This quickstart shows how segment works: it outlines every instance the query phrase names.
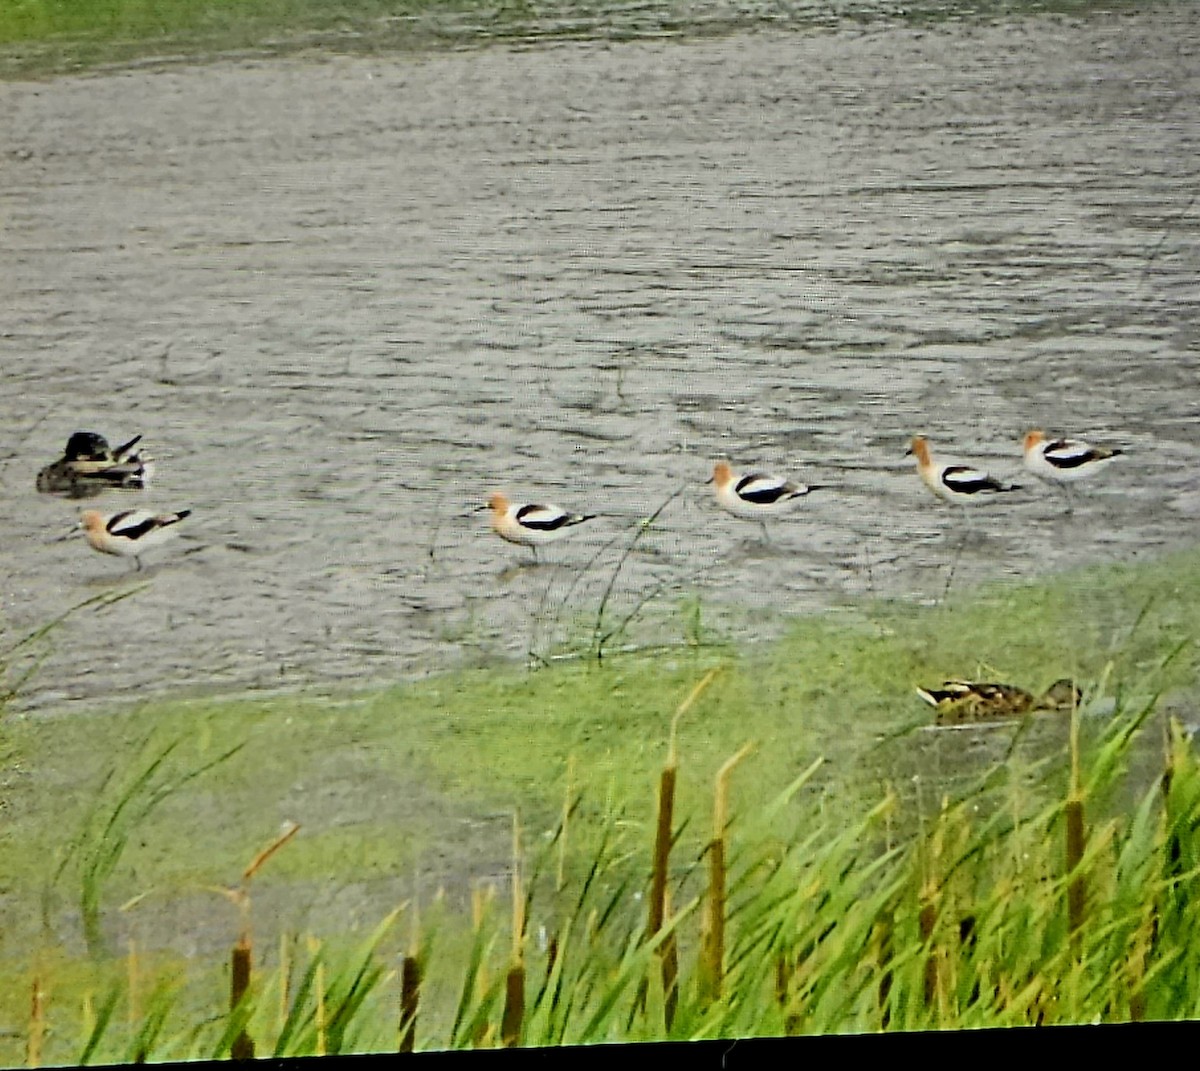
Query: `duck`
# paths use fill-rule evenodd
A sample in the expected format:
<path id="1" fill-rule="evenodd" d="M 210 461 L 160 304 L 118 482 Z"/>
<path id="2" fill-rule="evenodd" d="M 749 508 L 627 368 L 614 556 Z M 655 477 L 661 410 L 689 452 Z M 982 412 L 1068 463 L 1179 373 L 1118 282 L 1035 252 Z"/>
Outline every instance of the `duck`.
<path id="1" fill-rule="evenodd" d="M 1040 697 L 1013 685 L 953 679 L 945 681 L 939 689 L 916 688 L 917 694 L 935 708 L 937 725 L 951 725 L 972 722 L 1019 718 L 1037 711 L 1054 710 L 1068 710 L 1079 705 L 1082 699 L 1082 692 L 1069 678 L 1061 678 L 1053 683 Z"/>
<path id="2" fill-rule="evenodd" d="M 140 434 L 115 449 L 110 448 L 106 439 L 97 432 L 77 431 L 70 436 L 62 457 L 37 473 L 36 485 L 38 492 L 64 495 L 71 498 L 93 497 L 108 488 L 141 489 L 147 488 L 153 469 L 151 458 L 134 449 L 142 438 Z"/>

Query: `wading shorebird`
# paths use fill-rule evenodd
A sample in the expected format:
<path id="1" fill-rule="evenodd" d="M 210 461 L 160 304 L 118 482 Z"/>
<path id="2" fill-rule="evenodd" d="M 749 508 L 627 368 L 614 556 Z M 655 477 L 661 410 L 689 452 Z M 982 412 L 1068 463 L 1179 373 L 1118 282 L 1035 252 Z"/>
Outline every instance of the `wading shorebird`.
<path id="1" fill-rule="evenodd" d="M 62 539 L 70 538 L 78 528 L 82 530 L 88 543 L 96 551 L 122 557 L 132 557 L 135 561 L 135 571 L 141 571 L 141 554 L 168 541 L 177 534 L 174 526 L 191 514 L 190 509 L 158 515 L 142 510 L 123 511 L 110 515 L 105 515 L 95 510 L 86 510 L 81 513 L 78 525 Z"/>
<path id="2" fill-rule="evenodd" d="M 955 503 L 962 508 L 962 533 L 958 547 L 948 573 L 943 598 L 948 595 L 959 557 L 966 543 L 969 526 L 966 509 L 966 503 L 986 498 L 993 494 L 1018 490 L 1020 485 L 1004 483 L 985 472 L 966 465 L 938 465 L 932 458 L 927 440 L 922 436 L 914 436 L 905 455 L 915 455 L 919 474 L 926 486 L 937 496 L 945 501 Z"/>
<path id="3" fill-rule="evenodd" d="M 964 506 L 967 502 L 984 498 L 991 494 L 1018 490 L 1020 485 L 1004 483 L 985 472 L 966 465 L 939 465 L 933 461 L 927 440 L 922 436 L 915 436 L 905 455 L 915 455 L 919 474 L 922 480 L 933 493 L 944 500 Z"/>
<path id="4" fill-rule="evenodd" d="M 1023 444 L 1024 464 L 1027 470 L 1039 479 L 1059 485 L 1067 498 L 1067 512 L 1073 512 L 1070 484 L 1089 477 L 1108 465 L 1116 457 L 1124 452 L 1119 449 L 1094 446 L 1086 442 L 1067 438 L 1049 440 L 1042 430 L 1031 430 L 1025 435 Z"/>
<path id="5" fill-rule="evenodd" d="M 765 539 L 769 539 L 765 519 L 790 511 L 803 498 L 813 491 L 824 489 L 821 485 L 805 485 L 778 476 L 756 473 L 736 475 L 727 461 L 717 461 L 714 466 L 713 474 L 707 482 L 714 484 L 716 502 L 724 509 L 740 518 L 760 521 Z"/>
<path id="6" fill-rule="evenodd" d="M 497 492 L 490 495 L 488 502 L 476 510 L 489 509 L 491 513 L 490 521 L 493 529 L 499 536 L 509 542 L 530 547 L 537 562 L 537 547 L 560 539 L 574 526 L 594 518 L 596 516 L 573 513 L 550 504 L 514 504 L 502 493 Z"/>
<path id="7" fill-rule="evenodd" d="M 1079 705 L 1083 694 L 1070 678 L 1056 680 L 1043 695 L 1038 696 L 1011 685 L 960 680 L 946 680 L 941 689 L 916 689 L 919 696 L 935 708 L 937 725 L 961 724 L 968 722 L 1018 718 L 1037 711 L 1048 710 L 1068 710 Z"/>
<path id="8" fill-rule="evenodd" d="M 143 436 L 139 435 L 113 450 L 103 436 L 94 432 L 75 432 L 69 438 L 62 458 L 39 471 L 36 481 L 37 490 L 44 493 L 61 494 L 76 498 L 91 497 L 109 488 L 145 489 L 153 470 L 151 459 L 133 450 Z"/>

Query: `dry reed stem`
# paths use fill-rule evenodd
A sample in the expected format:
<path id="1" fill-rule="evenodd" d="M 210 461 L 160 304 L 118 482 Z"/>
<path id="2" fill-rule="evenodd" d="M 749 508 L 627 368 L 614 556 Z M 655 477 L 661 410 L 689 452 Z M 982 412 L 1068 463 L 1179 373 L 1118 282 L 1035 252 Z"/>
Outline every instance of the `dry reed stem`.
<path id="1" fill-rule="evenodd" d="M 674 715 L 670 726 L 666 766 L 674 768 L 678 766 L 677 749 L 677 730 L 680 719 L 694 704 L 720 673 L 724 672 L 726 667 L 722 665 L 710 669 L 677 708 Z"/>
<path id="2" fill-rule="evenodd" d="M 709 849 L 709 890 L 707 917 L 702 942 L 702 955 L 704 988 L 709 999 L 719 1001 L 722 988 L 725 945 L 725 924 L 727 869 L 727 839 L 729 779 L 733 770 L 753 749 L 753 744 L 747 743 L 719 769 L 715 779 L 713 817 L 713 837 Z"/>
<path id="3" fill-rule="evenodd" d="M 45 1010 L 45 993 L 42 988 L 40 975 L 35 974 L 32 980 L 30 1000 L 30 1015 L 27 1039 L 26 1064 L 30 1068 L 37 1068 L 41 1066 L 42 1049 L 46 1033 Z"/>
<path id="4" fill-rule="evenodd" d="M 242 883 L 248 883 L 271 856 L 296 835 L 300 828 L 299 824 L 292 822 L 288 822 L 283 832 L 257 854 L 243 872 L 242 877 Z"/>
<path id="5" fill-rule="evenodd" d="M 213 887 L 212 891 L 218 892 L 230 899 L 239 909 L 241 927 L 238 940 L 249 945 L 251 941 L 250 914 L 250 882 L 266 861 L 295 836 L 301 827 L 293 822 L 288 822 L 284 831 L 258 852 L 242 873 L 240 883 L 230 888 Z"/>

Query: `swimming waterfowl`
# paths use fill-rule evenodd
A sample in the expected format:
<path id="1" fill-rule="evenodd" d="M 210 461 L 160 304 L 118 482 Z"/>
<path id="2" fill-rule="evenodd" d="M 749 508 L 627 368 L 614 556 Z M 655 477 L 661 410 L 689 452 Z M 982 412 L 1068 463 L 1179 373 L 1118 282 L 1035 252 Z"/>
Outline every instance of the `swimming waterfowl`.
<path id="1" fill-rule="evenodd" d="M 585 515 L 567 511 L 555 505 L 511 503 L 504 494 L 497 492 L 490 495 L 488 502 L 478 509 L 491 509 L 491 527 L 502 538 L 509 542 L 529 547 L 537 561 L 537 547 L 560 539 L 574 526 L 594 518 L 596 515 Z"/>
<path id="2" fill-rule="evenodd" d="M 37 490 L 44 493 L 60 494 L 75 498 L 92 497 L 109 488 L 144 489 L 148 484 L 153 468 L 151 459 L 134 450 L 141 439 L 141 434 L 115 449 L 110 449 L 107 440 L 98 433 L 76 431 L 68 440 L 63 457 L 40 470 L 36 479 Z"/>
<path id="3" fill-rule="evenodd" d="M 1018 718 L 1036 711 L 1069 709 L 1079 704 L 1083 693 L 1069 678 L 1058 679 L 1043 695 L 1037 696 L 1013 685 L 962 680 L 946 680 L 941 689 L 916 689 L 919 696 L 936 709 L 936 725 L 949 725 L 977 721 Z"/>
<path id="4" fill-rule="evenodd" d="M 191 511 L 186 509 L 173 513 L 155 514 L 142 510 L 129 510 L 107 515 L 95 510 L 86 510 L 81 513 L 77 528 L 82 530 L 89 545 L 97 551 L 115 556 L 132 557 L 135 561 L 135 571 L 142 570 L 140 554 L 161 545 L 175 536 L 177 524 L 190 515 Z"/>
<path id="5" fill-rule="evenodd" d="M 813 491 L 824 489 L 820 486 L 801 484 L 776 475 L 754 473 L 739 475 L 735 473 L 729 463 L 723 460 L 715 463 L 712 476 L 708 482 L 714 483 L 716 501 L 723 509 L 740 518 L 760 521 L 767 538 L 766 519 L 789 511 L 803 498 Z"/>
<path id="6" fill-rule="evenodd" d="M 1027 470 L 1040 479 L 1060 486 L 1067 498 L 1068 512 L 1073 509 L 1069 484 L 1093 475 L 1105 467 L 1117 456 L 1124 452 L 1120 449 L 1095 446 L 1084 441 L 1066 438 L 1048 439 L 1043 431 L 1035 429 L 1025 435 L 1023 445 L 1024 464 Z"/>

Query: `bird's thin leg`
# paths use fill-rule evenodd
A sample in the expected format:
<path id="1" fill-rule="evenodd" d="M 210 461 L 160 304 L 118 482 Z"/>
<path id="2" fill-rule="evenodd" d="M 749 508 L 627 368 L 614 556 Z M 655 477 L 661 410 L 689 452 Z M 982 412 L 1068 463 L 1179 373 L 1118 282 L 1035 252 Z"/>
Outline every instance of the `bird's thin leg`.
<path id="1" fill-rule="evenodd" d="M 959 559 L 962 551 L 962 542 L 960 541 L 958 548 L 952 561 L 948 573 L 941 601 L 945 601 L 948 595 Z"/>
<path id="2" fill-rule="evenodd" d="M 760 522 L 763 534 L 764 543 L 769 544 L 770 540 L 766 522 L 764 520 Z"/>
<path id="3" fill-rule="evenodd" d="M 1067 502 L 1067 515 L 1072 514 L 1074 510 L 1074 504 L 1070 486 L 1069 484 L 1065 483 L 1062 486 Z"/>
<path id="4" fill-rule="evenodd" d="M 942 597 L 942 602 L 947 598 L 958 563 L 961 556 L 967 540 L 967 529 L 964 527 L 949 569 Z M 964 526 L 966 518 L 964 509 Z"/>
<path id="5" fill-rule="evenodd" d="M 140 572 L 142 569 L 141 561 L 139 556 L 134 556 L 135 566 L 135 572 Z"/>
<path id="6" fill-rule="evenodd" d="M 539 562 L 537 548 L 535 545 L 531 545 L 530 548 L 532 552 L 534 564 L 538 564 Z"/>

